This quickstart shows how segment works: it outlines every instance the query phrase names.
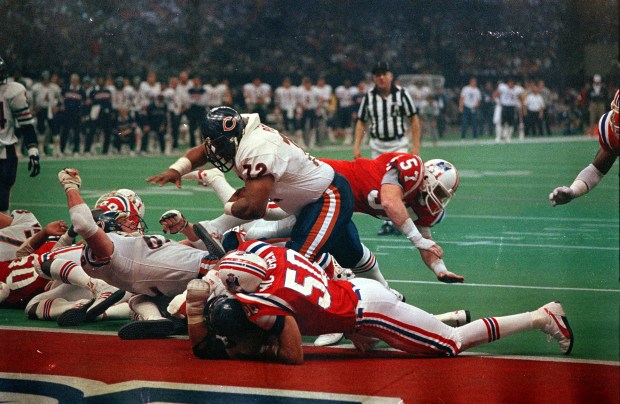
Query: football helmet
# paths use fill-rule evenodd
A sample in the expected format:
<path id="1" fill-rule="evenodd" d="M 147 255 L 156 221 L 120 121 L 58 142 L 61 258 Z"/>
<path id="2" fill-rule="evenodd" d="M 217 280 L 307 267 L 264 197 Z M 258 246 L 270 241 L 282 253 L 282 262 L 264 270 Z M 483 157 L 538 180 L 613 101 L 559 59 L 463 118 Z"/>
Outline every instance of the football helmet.
<path id="1" fill-rule="evenodd" d="M 240 114 L 235 110 L 229 107 L 218 107 L 210 110 L 203 119 L 201 123 L 201 131 L 205 153 L 208 161 L 221 171 L 226 172 L 230 171 L 234 165 L 234 161 L 238 145 L 244 130 L 244 122 Z"/>
<path id="2" fill-rule="evenodd" d="M 257 255 L 246 251 L 237 250 L 228 254 L 221 259 L 219 263 L 219 278 L 230 293 L 248 293 L 255 292 L 258 288 L 261 282 L 266 279 L 266 274 L 268 269 L 268 265 L 264 259 Z"/>
<path id="3" fill-rule="evenodd" d="M 446 160 L 440 159 L 432 159 L 424 163 L 425 169 L 423 191 L 423 196 L 425 205 L 431 214 L 435 215 L 443 211 L 453 197 L 458 186 L 459 179 L 458 172 L 454 166 Z"/>
<path id="4" fill-rule="evenodd" d="M 142 217 L 145 210 L 144 205 L 141 199 L 135 192 L 128 189 L 120 189 L 101 196 L 95 204 L 94 213 L 97 224 L 106 232 L 138 233 L 143 234 L 148 228 Z"/>
<path id="5" fill-rule="evenodd" d="M 0 56 L 0 83 L 4 83 L 7 80 L 8 76 L 8 69 L 6 64 L 4 60 Z"/>
<path id="6" fill-rule="evenodd" d="M 205 308 L 205 317 L 210 321 L 208 321 L 214 329 L 217 335 L 224 337 L 233 337 L 242 336 L 257 330 L 258 326 L 251 322 L 248 318 L 241 302 L 233 297 L 220 296 L 213 299 Z"/>

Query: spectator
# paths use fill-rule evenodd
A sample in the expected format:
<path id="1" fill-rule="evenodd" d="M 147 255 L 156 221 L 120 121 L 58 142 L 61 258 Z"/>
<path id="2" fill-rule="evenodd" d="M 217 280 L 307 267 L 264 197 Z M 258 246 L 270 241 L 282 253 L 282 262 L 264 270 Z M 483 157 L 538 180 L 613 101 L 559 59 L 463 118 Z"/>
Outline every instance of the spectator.
<path id="1" fill-rule="evenodd" d="M 544 100 L 541 94 L 540 94 L 538 86 L 533 83 L 530 87 L 530 91 L 525 98 L 524 106 L 523 108 L 524 114 L 525 136 L 528 136 L 532 134 L 543 135 Z"/>

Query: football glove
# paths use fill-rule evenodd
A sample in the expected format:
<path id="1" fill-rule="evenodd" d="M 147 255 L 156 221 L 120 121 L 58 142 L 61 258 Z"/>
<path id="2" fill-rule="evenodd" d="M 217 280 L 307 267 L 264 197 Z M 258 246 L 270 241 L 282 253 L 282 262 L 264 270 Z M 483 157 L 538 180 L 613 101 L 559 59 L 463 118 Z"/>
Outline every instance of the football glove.
<path id="1" fill-rule="evenodd" d="M 38 151 L 35 147 L 31 147 L 28 151 L 29 157 L 28 169 L 30 172 L 30 177 L 34 177 L 38 175 L 40 172 L 40 159 Z"/>
<path id="2" fill-rule="evenodd" d="M 569 202 L 575 198 L 575 192 L 570 187 L 562 186 L 563 187 L 558 187 L 554 189 L 552 193 L 549 194 L 549 200 L 553 206 L 565 204 Z"/>
<path id="3" fill-rule="evenodd" d="M 165 233 L 176 234 L 184 230 L 187 226 L 188 222 L 181 212 L 177 210 L 170 210 L 165 212 L 160 216 L 159 223 L 163 226 L 163 230 Z"/>
<path id="4" fill-rule="evenodd" d="M 66 193 L 71 189 L 79 189 L 81 186 L 81 179 L 78 170 L 71 168 L 65 168 L 58 173 L 58 179 L 60 183 L 64 188 Z"/>

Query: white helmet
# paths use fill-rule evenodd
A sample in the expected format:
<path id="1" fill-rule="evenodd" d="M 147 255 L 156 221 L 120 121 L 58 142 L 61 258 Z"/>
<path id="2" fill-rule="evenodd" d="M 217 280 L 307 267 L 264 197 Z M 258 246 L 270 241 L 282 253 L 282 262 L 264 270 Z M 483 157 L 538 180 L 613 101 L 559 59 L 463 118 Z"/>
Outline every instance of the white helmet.
<path id="1" fill-rule="evenodd" d="M 440 159 L 433 159 L 425 162 L 425 181 L 423 187 L 425 204 L 430 213 L 433 215 L 437 214 L 444 210 L 455 193 L 459 183 L 458 172 L 454 166 L 446 160 Z"/>
<path id="2" fill-rule="evenodd" d="M 266 279 L 266 274 L 268 269 L 268 265 L 266 261 L 258 255 L 245 251 L 238 250 L 230 253 L 223 257 L 219 263 L 219 275 L 220 279 L 230 293 L 246 292 L 247 293 L 255 292 L 258 288 L 261 282 Z"/>
<path id="3" fill-rule="evenodd" d="M 123 196 L 130 202 L 132 206 L 127 206 L 119 207 L 111 210 L 122 210 L 131 211 L 138 214 L 143 219 L 145 212 L 145 207 L 143 202 L 136 192 L 132 190 L 128 189 L 119 189 L 105 194 L 100 197 L 95 204 L 96 207 L 105 204 L 105 200 L 117 196 Z"/>

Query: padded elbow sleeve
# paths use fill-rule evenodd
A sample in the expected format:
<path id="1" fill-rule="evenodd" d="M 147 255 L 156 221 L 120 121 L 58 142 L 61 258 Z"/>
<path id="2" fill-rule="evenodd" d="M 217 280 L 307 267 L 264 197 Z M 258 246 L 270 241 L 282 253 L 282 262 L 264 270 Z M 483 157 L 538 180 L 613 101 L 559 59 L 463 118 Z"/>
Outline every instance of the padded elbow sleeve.
<path id="1" fill-rule="evenodd" d="M 71 221 L 76 232 L 85 239 L 89 238 L 97 232 L 99 228 L 96 224 L 92 216 L 91 211 L 86 204 L 80 204 L 73 207 L 69 210 Z"/>

